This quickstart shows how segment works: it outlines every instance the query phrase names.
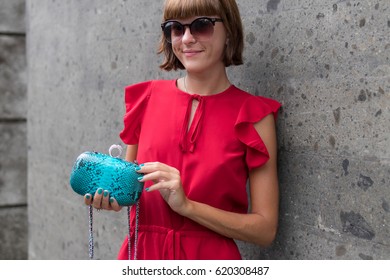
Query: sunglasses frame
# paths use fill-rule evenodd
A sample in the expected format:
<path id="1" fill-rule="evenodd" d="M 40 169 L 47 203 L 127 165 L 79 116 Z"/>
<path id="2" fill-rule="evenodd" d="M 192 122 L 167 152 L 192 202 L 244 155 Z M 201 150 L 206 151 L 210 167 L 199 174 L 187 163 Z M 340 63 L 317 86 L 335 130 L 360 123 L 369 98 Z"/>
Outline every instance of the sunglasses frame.
<path id="1" fill-rule="evenodd" d="M 191 34 L 195 37 L 197 36 L 195 35 L 193 35 L 191 29 L 194 23 L 199 20 L 207 20 L 211 22 L 214 28 L 216 22 L 222 22 L 224 21 L 220 18 L 201 17 L 199 18 L 197 18 L 190 23 L 188 24 L 183 24 L 176 20 L 168 20 L 162 23 L 161 26 L 163 34 L 167 42 L 171 44 L 173 42 L 171 36 L 169 39 L 165 34 L 165 29 L 167 24 L 172 23 L 176 23 L 183 27 L 183 33 L 181 36 L 181 37 L 184 35 L 185 31 L 185 27 L 188 27 L 189 29 Z"/>

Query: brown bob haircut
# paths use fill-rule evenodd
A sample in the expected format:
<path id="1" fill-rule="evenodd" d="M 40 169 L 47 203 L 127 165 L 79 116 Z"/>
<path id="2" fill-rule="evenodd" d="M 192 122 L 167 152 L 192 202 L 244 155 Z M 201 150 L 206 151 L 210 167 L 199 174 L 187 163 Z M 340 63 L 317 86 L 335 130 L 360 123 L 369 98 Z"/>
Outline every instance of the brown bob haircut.
<path id="1" fill-rule="evenodd" d="M 244 46 L 243 33 L 243 29 L 239 10 L 235 0 L 166 0 L 164 8 L 163 21 L 166 21 L 172 19 L 181 19 L 198 16 L 219 16 L 223 21 L 227 33 L 228 43 L 225 50 L 223 61 L 226 67 L 233 65 L 239 65 L 243 64 L 242 54 Z M 165 58 L 160 68 L 167 71 L 185 69 L 181 62 L 177 59 L 172 49 L 172 45 L 166 41 L 164 35 L 162 34 L 158 50 L 158 54 L 164 53 Z"/>

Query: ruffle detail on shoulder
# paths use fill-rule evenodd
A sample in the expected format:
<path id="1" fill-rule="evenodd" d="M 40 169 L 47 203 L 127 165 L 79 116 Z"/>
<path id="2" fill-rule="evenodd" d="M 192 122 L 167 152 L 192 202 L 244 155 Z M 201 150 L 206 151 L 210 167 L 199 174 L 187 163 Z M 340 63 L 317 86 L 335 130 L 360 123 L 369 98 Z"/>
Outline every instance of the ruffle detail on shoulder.
<path id="1" fill-rule="evenodd" d="M 246 162 L 249 170 L 261 166 L 267 162 L 269 158 L 269 153 L 262 139 L 255 129 L 254 124 L 258 122 L 268 115 L 272 113 L 276 121 L 277 117 L 277 114 L 281 104 L 275 100 L 263 97 L 253 96 L 247 99 L 243 104 L 239 112 L 235 126 L 235 131 L 236 135 L 241 142 L 247 146 L 246 155 Z"/>
<path id="2" fill-rule="evenodd" d="M 152 83 L 153 82 L 149 81 L 128 86 L 125 89 L 125 105 L 126 111 L 124 117 L 124 129 L 120 133 L 120 137 L 124 143 L 130 145 L 134 144 L 138 144 L 141 128 L 141 124 L 151 92 Z"/>

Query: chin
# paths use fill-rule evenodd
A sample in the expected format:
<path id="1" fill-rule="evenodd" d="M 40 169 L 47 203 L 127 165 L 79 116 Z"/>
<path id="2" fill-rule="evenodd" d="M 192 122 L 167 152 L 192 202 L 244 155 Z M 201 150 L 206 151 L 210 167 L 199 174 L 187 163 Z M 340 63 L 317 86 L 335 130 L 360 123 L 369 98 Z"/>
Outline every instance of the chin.
<path id="1" fill-rule="evenodd" d="M 207 67 L 202 66 L 198 65 L 190 64 L 186 63 L 188 64 L 183 64 L 185 68 L 185 69 L 187 72 L 196 73 L 201 73 L 205 71 L 206 71 Z"/>
<path id="2" fill-rule="evenodd" d="M 201 73 L 208 72 L 213 69 L 216 69 L 217 63 L 218 62 L 212 63 L 209 62 L 211 61 L 207 61 L 207 63 L 198 61 L 196 62 L 188 62 L 183 64 L 187 72 L 196 73 Z"/>

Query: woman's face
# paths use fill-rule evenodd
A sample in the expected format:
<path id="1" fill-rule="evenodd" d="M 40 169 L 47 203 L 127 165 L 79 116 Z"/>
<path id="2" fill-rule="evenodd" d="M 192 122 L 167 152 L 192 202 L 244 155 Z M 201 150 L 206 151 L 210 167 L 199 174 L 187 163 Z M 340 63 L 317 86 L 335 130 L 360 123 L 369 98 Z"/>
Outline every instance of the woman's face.
<path id="1" fill-rule="evenodd" d="M 222 22 L 216 21 L 213 26 L 214 32 L 209 36 L 198 36 L 191 34 L 189 26 L 186 26 L 182 37 L 172 42 L 172 48 L 174 53 L 189 73 L 205 73 L 205 71 L 212 71 L 220 67 L 224 68 L 223 57 L 225 49 L 227 37 L 225 28 Z M 184 25 L 190 24 L 195 20 L 202 17 L 193 17 L 177 21 Z M 207 17 L 210 18 L 220 18 L 216 16 Z"/>

